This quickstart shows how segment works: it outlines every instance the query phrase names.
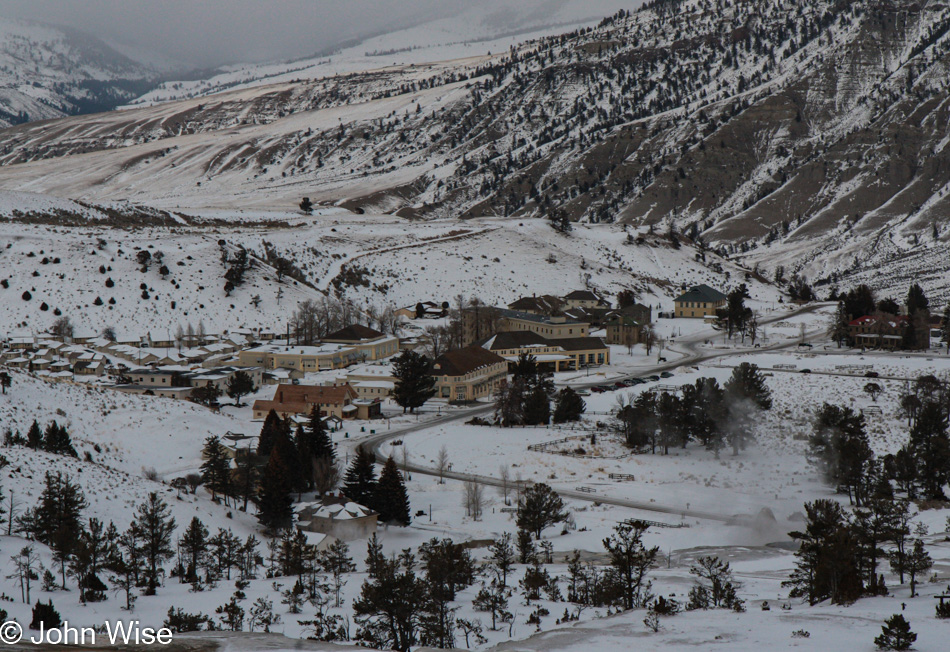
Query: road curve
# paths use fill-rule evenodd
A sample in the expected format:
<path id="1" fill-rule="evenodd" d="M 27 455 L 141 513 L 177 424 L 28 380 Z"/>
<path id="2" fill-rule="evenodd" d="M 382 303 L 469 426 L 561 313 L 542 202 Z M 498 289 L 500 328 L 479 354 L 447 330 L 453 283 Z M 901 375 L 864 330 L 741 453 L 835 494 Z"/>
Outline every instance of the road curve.
<path id="1" fill-rule="evenodd" d="M 679 359 L 643 369 L 637 375 L 650 375 L 719 358 L 748 353 L 764 353 L 796 347 L 798 342 L 789 342 L 745 350 L 699 351 L 698 344 L 711 339 L 709 333 L 701 333 L 677 339 L 677 347 L 685 349 L 685 355 Z M 361 440 L 360 445 L 368 446 L 380 464 L 388 458 L 380 450 L 385 442 L 416 432 L 438 426 L 492 413 L 495 407 L 490 404 L 482 404 L 471 408 L 457 410 L 434 419 L 375 434 Z M 607 504 L 664 514 L 723 522 L 733 521 L 732 516 L 653 503 L 603 496 L 558 488 L 557 493 L 563 497 L 586 502 Z M 490 476 L 447 471 L 440 476 L 459 481 L 472 481 L 489 486 L 502 487 L 501 479 Z M 811 313 L 827 304 L 816 303 L 805 306 L 762 322 L 765 325 L 803 314 Z M 410 463 L 406 469 L 411 472 L 440 478 L 438 469 Z M 604 383 L 602 381 L 572 385 L 572 387 L 585 389 Z M 824 334 L 821 330 L 806 333 L 806 340 Z M 633 375 L 617 376 L 615 381 L 634 377 Z"/>

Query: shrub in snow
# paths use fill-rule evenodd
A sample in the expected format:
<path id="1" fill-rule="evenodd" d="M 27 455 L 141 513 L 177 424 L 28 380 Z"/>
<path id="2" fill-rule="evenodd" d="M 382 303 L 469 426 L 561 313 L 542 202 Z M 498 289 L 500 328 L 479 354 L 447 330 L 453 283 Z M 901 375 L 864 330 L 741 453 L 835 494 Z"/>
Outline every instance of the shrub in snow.
<path id="1" fill-rule="evenodd" d="M 44 302 L 43 302 L 40 307 L 40 310 L 43 311 L 47 311 L 49 310 L 49 306 Z"/>
<path id="2" fill-rule="evenodd" d="M 32 296 L 30 292 L 28 291 L 24 291 L 24 292 L 21 296 L 24 301 L 27 301 L 31 300 Z"/>

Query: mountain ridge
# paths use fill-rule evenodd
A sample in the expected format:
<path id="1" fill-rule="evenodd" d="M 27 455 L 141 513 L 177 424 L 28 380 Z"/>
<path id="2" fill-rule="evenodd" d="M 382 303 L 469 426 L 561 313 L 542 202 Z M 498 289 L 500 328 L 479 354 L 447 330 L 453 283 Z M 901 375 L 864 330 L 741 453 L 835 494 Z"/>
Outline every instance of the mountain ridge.
<path id="1" fill-rule="evenodd" d="M 950 183 L 947 125 L 950 10 L 941 2 L 705 0 L 666 1 L 604 19 L 597 27 L 529 41 L 504 53 L 451 62 L 387 67 L 326 79 L 278 84 L 107 116 L 10 129 L 0 134 L 0 187 L 177 205 L 229 201 L 288 207 L 305 195 L 354 210 L 390 212 L 407 217 L 501 216 L 625 222 L 673 229 L 769 269 L 779 263 L 830 284 L 878 253 L 882 237 L 899 253 L 929 247 L 937 258 L 947 250 L 946 190 Z"/>

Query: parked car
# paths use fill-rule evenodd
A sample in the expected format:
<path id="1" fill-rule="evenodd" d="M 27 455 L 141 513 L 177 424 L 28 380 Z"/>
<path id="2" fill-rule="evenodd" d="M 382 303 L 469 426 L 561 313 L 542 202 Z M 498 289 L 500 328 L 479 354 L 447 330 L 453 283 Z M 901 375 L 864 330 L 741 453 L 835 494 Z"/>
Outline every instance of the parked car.
<path id="1" fill-rule="evenodd" d="M 627 386 L 624 381 L 619 381 L 615 383 L 614 387 L 619 389 L 627 387 Z"/>
<path id="2" fill-rule="evenodd" d="M 647 381 L 655 382 L 660 380 L 660 377 L 657 375 L 652 375 L 647 377 L 646 378 Z"/>
<path id="3" fill-rule="evenodd" d="M 865 377 L 872 378 L 877 378 L 879 377 L 879 373 L 874 371 L 870 371 L 866 372 Z"/>
<path id="4" fill-rule="evenodd" d="M 811 373 L 811 369 L 807 368 L 805 368 L 801 370 L 800 373 L 806 374 L 810 374 Z"/>
<path id="5" fill-rule="evenodd" d="M 637 377 L 630 379 L 633 385 L 638 385 L 647 382 L 645 379 Z"/>
<path id="6" fill-rule="evenodd" d="M 602 393 L 606 390 L 601 386 L 595 386 L 591 388 L 591 392 L 598 393 Z"/>
<path id="7" fill-rule="evenodd" d="M 662 371 L 660 375 L 661 378 L 670 378 L 674 376 L 674 374 L 668 371 Z"/>

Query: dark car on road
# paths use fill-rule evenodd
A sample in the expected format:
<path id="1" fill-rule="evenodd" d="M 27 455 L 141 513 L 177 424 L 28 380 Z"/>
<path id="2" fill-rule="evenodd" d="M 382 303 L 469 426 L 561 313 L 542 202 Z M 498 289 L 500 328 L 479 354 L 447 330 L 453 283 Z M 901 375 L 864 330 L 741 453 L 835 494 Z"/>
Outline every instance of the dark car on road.
<path id="1" fill-rule="evenodd" d="M 663 378 L 669 378 L 673 377 L 674 374 L 668 371 L 663 371 L 665 372 L 661 372 L 660 377 Z"/>
<path id="2" fill-rule="evenodd" d="M 874 371 L 870 371 L 866 372 L 865 377 L 872 378 L 877 378 L 879 377 L 879 373 Z"/>

